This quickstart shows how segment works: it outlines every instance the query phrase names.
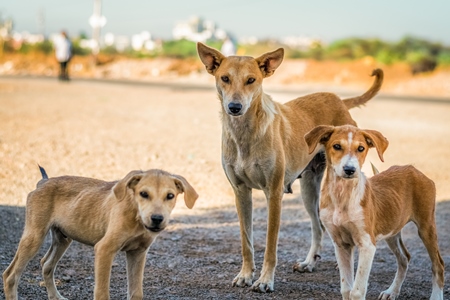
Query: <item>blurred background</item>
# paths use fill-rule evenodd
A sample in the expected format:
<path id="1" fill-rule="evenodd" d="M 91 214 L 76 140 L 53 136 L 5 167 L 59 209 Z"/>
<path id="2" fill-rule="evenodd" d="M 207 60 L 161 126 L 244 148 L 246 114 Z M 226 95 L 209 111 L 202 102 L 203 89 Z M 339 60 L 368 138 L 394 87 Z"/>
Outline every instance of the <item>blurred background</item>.
<path id="1" fill-rule="evenodd" d="M 0 75 L 26 75 L 57 76 L 59 65 L 55 62 L 54 45 L 59 33 L 64 29 L 72 42 L 74 56 L 69 65 L 71 77 L 104 78 L 138 80 L 186 80 L 200 82 L 213 80 L 204 74 L 204 69 L 197 57 L 196 42 L 202 42 L 221 50 L 225 42 L 232 42 L 232 54 L 257 56 L 283 46 L 286 51 L 285 62 L 274 79 L 267 84 L 282 85 L 296 85 L 315 84 L 366 88 L 371 70 L 376 67 L 383 67 L 387 79 L 382 91 L 390 93 L 450 97 L 450 2 L 443 0 L 429 2 L 400 0 L 395 2 L 386 0 L 373 2 L 352 0 L 338 1 L 234 1 L 221 2 L 200 0 L 186 1 L 138 1 L 98 0 L 75 2 L 52 0 L 13 0 L 0 3 Z"/>

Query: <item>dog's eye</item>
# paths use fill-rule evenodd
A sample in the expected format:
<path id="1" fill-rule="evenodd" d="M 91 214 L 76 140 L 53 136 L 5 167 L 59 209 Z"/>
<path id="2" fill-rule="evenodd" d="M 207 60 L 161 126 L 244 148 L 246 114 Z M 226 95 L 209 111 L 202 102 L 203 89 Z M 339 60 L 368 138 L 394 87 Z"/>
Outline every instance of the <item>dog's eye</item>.
<path id="1" fill-rule="evenodd" d="M 176 196 L 172 193 L 168 193 L 170 194 L 167 194 L 167 200 L 171 200 Z"/>
<path id="2" fill-rule="evenodd" d="M 362 152 L 366 149 L 362 146 L 359 146 L 357 150 L 360 152 Z"/>
<path id="3" fill-rule="evenodd" d="M 228 83 L 229 83 L 229 77 L 227 76 L 222 76 L 221 78 L 223 82 Z"/>
<path id="4" fill-rule="evenodd" d="M 149 197 L 148 193 L 144 191 L 142 191 L 141 193 L 140 191 L 140 196 L 143 198 L 148 199 Z"/>
<path id="5" fill-rule="evenodd" d="M 342 146 L 338 144 L 334 144 L 333 147 L 335 150 L 341 150 L 342 148 L 340 147 Z"/>
<path id="6" fill-rule="evenodd" d="M 251 84 L 255 82 L 255 78 L 250 78 L 247 80 L 247 84 Z"/>

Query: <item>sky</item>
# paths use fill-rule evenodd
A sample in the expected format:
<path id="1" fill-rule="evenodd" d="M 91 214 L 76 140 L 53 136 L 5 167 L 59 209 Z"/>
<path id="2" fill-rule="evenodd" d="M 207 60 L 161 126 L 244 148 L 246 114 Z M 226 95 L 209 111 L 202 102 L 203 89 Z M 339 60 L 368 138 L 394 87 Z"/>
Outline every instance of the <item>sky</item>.
<path id="1" fill-rule="evenodd" d="M 303 36 L 317 38 L 327 42 L 349 37 L 378 38 L 388 41 L 397 41 L 408 35 L 444 44 L 450 46 L 450 0 L 318 0 L 314 1 L 294 0 L 228 0 L 224 1 L 208 0 L 165 0 L 161 1 L 147 0 L 102 0 L 102 14 L 106 17 L 107 23 L 102 29 L 102 35 L 109 32 L 119 35 L 130 36 L 145 30 L 150 32 L 153 37 L 168 39 L 172 38 L 172 29 L 178 21 L 186 21 L 192 16 L 197 16 L 213 21 L 220 27 L 238 38 L 254 36 L 260 38 L 274 38 L 290 36 Z M 43 16 L 45 35 L 65 30 L 72 36 L 85 32 L 89 37 L 93 32 L 88 21 L 93 12 L 94 0 L 87 1 L 51 0 L 0 0 L 0 18 L 12 18 L 14 25 L 14 30 L 19 32 L 26 31 L 33 33 L 42 33 L 38 20 Z"/>

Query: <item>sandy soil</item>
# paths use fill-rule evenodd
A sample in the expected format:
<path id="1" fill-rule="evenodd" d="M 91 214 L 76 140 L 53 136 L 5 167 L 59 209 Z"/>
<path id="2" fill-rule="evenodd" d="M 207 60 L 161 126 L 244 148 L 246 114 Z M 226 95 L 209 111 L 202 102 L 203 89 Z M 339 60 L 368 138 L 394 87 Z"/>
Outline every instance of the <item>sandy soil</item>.
<path id="1" fill-rule="evenodd" d="M 292 273 L 292 266 L 297 258 L 304 258 L 309 248 L 310 238 L 309 218 L 303 207 L 298 182 L 293 186 L 294 194 L 285 196 L 279 244 L 279 260 L 275 281 L 275 292 L 263 295 L 251 292 L 249 288 L 231 288 L 231 281 L 240 269 L 240 237 L 232 192 L 220 166 L 220 134 L 219 103 L 213 89 L 189 89 L 179 85 L 164 87 L 80 81 L 61 83 L 53 79 L 26 79 L 0 78 L 0 251 L 0 271 L 4 270 L 12 259 L 23 229 L 26 196 L 40 178 L 37 164 L 44 166 L 50 176 L 67 174 L 93 177 L 109 180 L 119 179 L 133 169 L 161 168 L 185 176 L 201 195 L 193 210 L 187 209 L 181 200 L 173 212 L 171 225 L 160 236 L 149 251 L 144 280 L 145 299 L 339 299 L 339 274 L 335 267 L 334 251 L 330 239 L 326 235 L 322 259 L 316 272 L 309 274 Z M 436 182 L 438 194 L 436 215 L 442 255 L 446 264 L 446 281 L 450 280 L 450 188 L 449 183 L 450 155 L 450 103 L 438 100 L 416 101 L 379 95 L 364 108 L 351 110 L 360 127 L 379 130 L 389 139 L 390 145 L 385 155 L 385 163 L 380 162 L 374 152 L 369 158 L 381 171 L 394 164 L 413 164 Z M 70 299 L 88 299 L 93 297 L 93 249 L 74 242 L 60 262 L 56 275 L 61 293 Z M 431 267 L 429 259 L 413 225 L 409 224 L 404 230 L 405 242 L 413 257 L 400 299 L 427 299 L 431 291 Z M 395 274 L 395 259 L 384 242 L 379 244 L 370 279 L 368 299 L 376 299 L 380 291 L 387 289 Z M 39 253 L 28 266 L 22 278 L 19 293 L 25 299 L 45 299 L 47 291 L 38 284 L 42 279 L 39 261 L 49 246 L 48 239 Z M 263 259 L 267 210 L 262 193 L 256 192 L 254 196 L 255 248 L 258 277 Z M 121 253 L 117 256 L 112 272 L 111 299 L 124 299 L 126 295 L 125 255 Z M 316 92 L 309 86 L 298 86 L 296 90 L 266 89 L 276 100 L 283 102 L 307 92 Z M 450 287 L 446 284 L 444 298 L 450 298 Z M 347 91 L 326 89 L 348 95 Z M 366 174 L 371 174 L 370 168 L 365 166 Z M 0 286 L 0 299 L 5 296 Z"/>

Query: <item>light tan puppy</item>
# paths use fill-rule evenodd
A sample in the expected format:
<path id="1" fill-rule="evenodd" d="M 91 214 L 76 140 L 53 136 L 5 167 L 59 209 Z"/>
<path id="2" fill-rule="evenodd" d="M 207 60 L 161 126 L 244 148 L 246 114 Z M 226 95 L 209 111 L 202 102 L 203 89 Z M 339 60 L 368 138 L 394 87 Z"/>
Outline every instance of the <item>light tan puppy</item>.
<path id="1" fill-rule="evenodd" d="M 298 98 L 285 104 L 277 103 L 268 95 L 263 92 L 262 83 L 264 78 L 271 76 L 282 62 L 284 52 L 282 48 L 255 58 L 244 56 L 232 56 L 226 57 L 216 50 L 198 42 L 197 48 L 199 56 L 209 73 L 215 77 L 217 92 L 221 103 L 222 131 L 222 165 L 234 191 L 240 226 L 243 262 L 241 270 L 233 281 L 233 286 L 244 286 L 253 285 L 254 290 L 264 292 L 274 290 L 274 274 L 277 262 L 277 246 L 283 193 L 292 192 L 291 185 L 296 179 L 300 178 L 302 196 L 312 223 L 312 241 L 311 248 L 305 260 L 296 262 L 294 269 L 301 272 L 313 270 L 320 253 L 322 238 L 322 229 L 318 214 L 320 185 L 325 165 L 323 153 L 309 153 L 308 148 L 303 136 L 317 125 L 324 124 L 336 125 L 349 124 L 357 125 L 349 114 L 348 109 L 363 104 L 376 95 L 382 85 L 383 73 L 379 68 L 372 73 L 377 77 L 372 87 L 362 96 L 344 100 L 331 93 L 317 93 Z M 263 265 L 259 279 L 253 283 L 253 279 L 255 267 L 254 260 L 252 214 L 252 189 L 264 190 L 268 204 L 268 218 L 266 247 Z"/>
<path id="2" fill-rule="evenodd" d="M 318 144 L 322 144 L 326 150 L 327 169 L 323 185 L 320 207 L 320 217 L 333 241 L 341 277 L 341 292 L 344 299 L 365 299 L 370 271 L 376 248 L 376 242 L 384 238 L 396 257 L 398 266 L 396 276 L 390 287 L 379 295 L 379 299 L 395 299 L 399 296 L 401 287 L 404 280 L 410 259 L 410 255 L 404 245 L 401 236 L 401 229 L 410 221 L 414 222 L 431 259 L 432 265 L 432 294 L 430 299 L 443 299 L 444 273 L 444 263 L 439 251 L 435 220 L 435 198 L 436 194 L 434 182 L 412 166 L 394 166 L 383 172 L 373 171 L 376 175 L 367 179 L 361 170 L 369 149 L 375 147 L 381 160 L 389 143 L 382 134 L 373 130 L 362 130 L 352 126 L 319 126 L 305 136 L 311 154 L 315 151 Z M 355 246 L 359 248 L 359 261 L 356 276 L 354 279 L 354 260 L 353 255 Z"/>
<path id="3" fill-rule="evenodd" d="M 14 259 L 3 275 L 5 298 L 9 300 L 18 299 L 17 290 L 20 277 L 27 264 L 36 254 L 49 230 L 52 234 L 52 245 L 41 261 L 43 275 L 49 299 L 64 299 L 56 289 L 53 276 L 56 265 L 73 240 L 93 246 L 95 253 L 95 282 L 94 299 L 109 299 L 110 274 L 114 257 L 118 251 L 126 251 L 128 286 L 128 299 L 143 299 L 142 285 L 146 254 L 150 246 L 160 232 L 168 225 L 170 214 L 175 205 L 178 194 L 184 193 L 184 199 L 188 208 L 192 208 L 198 196 L 190 184 L 181 176 L 171 174 L 161 170 L 133 171 L 119 181 L 109 182 L 83 177 L 67 176 L 48 178 L 44 169 L 40 167 L 43 179 L 37 183 L 37 188 L 28 195 L 26 211 L 26 224 Z"/>

